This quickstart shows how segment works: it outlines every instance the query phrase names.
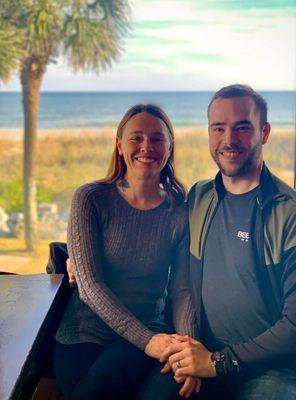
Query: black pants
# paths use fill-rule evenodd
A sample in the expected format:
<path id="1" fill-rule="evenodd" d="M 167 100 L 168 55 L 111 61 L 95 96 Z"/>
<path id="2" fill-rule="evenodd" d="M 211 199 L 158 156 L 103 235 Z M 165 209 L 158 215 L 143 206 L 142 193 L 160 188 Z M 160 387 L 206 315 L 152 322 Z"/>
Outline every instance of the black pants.
<path id="1" fill-rule="evenodd" d="M 119 400 L 131 400 L 133 396 L 150 370 L 156 365 L 157 361 L 145 355 L 145 353 L 121 338 L 106 348 L 96 344 L 90 343 L 86 343 L 70 345 L 64 345 L 56 342 L 54 357 L 54 363 L 55 375 L 58 386 L 64 396 L 69 399 L 80 400 L 97 400 L 102 399 Z"/>
<path id="2" fill-rule="evenodd" d="M 163 374 L 160 371 L 162 367 L 161 365 L 157 365 L 147 376 L 138 393 L 135 400 L 182 400 L 186 399 L 178 394 L 183 385 L 183 384 L 177 384 L 173 377 L 173 373 Z M 215 378 L 215 382 L 213 386 L 213 379 L 203 379 L 202 381 L 201 392 L 198 394 L 194 393 L 190 396 L 190 400 L 234 400 L 233 394 L 228 385 L 218 378 Z"/>
<path id="3" fill-rule="evenodd" d="M 296 371 L 288 368 L 277 368 L 268 370 L 256 376 L 243 376 L 230 379 L 226 377 L 203 379 L 202 382 L 200 394 L 192 394 L 190 400 L 287 400 L 296 400 Z M 185 398 L 179 396 L 178 393 L 182 385 L 175 382 L 171 373 L 164 375 L 160 373 L 161 366 L 156 366 L 149 374 L 142 385 L 135 400 L 180 400 Z"/>

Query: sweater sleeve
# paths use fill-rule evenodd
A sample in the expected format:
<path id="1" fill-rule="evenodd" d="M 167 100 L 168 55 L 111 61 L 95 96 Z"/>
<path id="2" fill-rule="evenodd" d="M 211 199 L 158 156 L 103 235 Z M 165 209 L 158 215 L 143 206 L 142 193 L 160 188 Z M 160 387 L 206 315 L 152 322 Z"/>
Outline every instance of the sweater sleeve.
<path id="1" fill-rule="evenodd" d="M 102 250 L 101 236 L 102 224 L 99 213 L 93 201 L 94 192 L 90 185 L 84 185 L 75 192 L 72 202 L 70 218 L 68 226 L 68 247 L 71 263 L 76 279 L 80 298 L 109 326 L 118 334 L 133 344 L 143 351 L 154 333 L 144 326 L 119 300 L 107 286 L 104 281 L 102 263 Z"/>
<path id="2" fill-rule="evenodd" d="M 172 258 L 170 280 L 169 279 L 168 292 L 169 300 L 172 310 L 172 317 L 175 330 L 178 334 L 187 335 L 193 338 L 196 338 L 196 324 L 195 317 L 196 313 L 194 309 L 191 293 L 189 282 L 189 227 L 187 223 L 185 228 L 177 244 Z"/>
<path id="3" fill-rule="evenodd" d="M 287 251 L 284 257 L 282 281 L 283 295 L 283 299 L 282 318 L 267 330 L 258 336 L 246 342 L 227 347 L 222 350 L 226 357 L 226 365 L 228 372 L 232 371 L 237 362 L 241 370 L 252 368 L 253 370 L 270 368 L 274 366 L 279 362 L 289 358 L 295 361 L 296 349 L 296 246 Z"/>

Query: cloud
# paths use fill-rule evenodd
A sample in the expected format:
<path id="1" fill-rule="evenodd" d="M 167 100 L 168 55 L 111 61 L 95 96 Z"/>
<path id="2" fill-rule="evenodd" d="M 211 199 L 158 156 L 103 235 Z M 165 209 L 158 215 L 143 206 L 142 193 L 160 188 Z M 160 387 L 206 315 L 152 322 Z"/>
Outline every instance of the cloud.
<path id="1" fill-rule="evenodd" d="M 135 0 L 131 2 L 133 23 L 130 36 L 126 38 L 121 59 L 111 70 L 98 76 L 94 74 L 73 74 L 61 59 L 58 66 L 50 66 L 45 78 L 43 88 L 47 90 L 82 89 L 85 82 L 85 90 L 105 90 L 117 88 L 117 90 L 171 90 L 187 90 L 212 89 L 218 87 L 223 83 L 243 81 L 254 85 L 258 89 L 282 89 L 291 90 L 295 89 L 295 57 L 296 51 L 295 0 L 248 0 L 226 0 L 222 1 L 212 0 Z M 13 87 L 18 84 L 14 80 Z"/>

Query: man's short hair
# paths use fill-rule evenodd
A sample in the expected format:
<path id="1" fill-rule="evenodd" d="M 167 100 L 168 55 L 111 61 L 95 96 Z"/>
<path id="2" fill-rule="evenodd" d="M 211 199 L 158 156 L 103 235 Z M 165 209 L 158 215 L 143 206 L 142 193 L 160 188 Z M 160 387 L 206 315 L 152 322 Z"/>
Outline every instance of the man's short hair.
<path id="1" fill-rule="evenodd" d="M 226 99 L 238 97 L 249 96 L 252 98 L 256 106 L 260 113 L 261 129 L 266 124 L 267 120 L 267 103 L 264 98 L 250 87 L 251 86 L 240 84 L 235 84 L 224 87 L 215 93 L 210 102 L 208 108 L 208 117 L 209 115 L 210 107 L 214 101 L 221 98 Z"/>

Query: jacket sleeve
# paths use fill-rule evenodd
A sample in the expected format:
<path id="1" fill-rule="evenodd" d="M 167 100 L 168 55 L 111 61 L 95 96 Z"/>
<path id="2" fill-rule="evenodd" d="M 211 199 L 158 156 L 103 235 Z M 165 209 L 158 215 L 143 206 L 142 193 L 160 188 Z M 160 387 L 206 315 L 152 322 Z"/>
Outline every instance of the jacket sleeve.
<path id="1" fill-rule="evenodd" d="M 107 324 L 118 334 L 133 344 L 143 351 L 154 333 L 147 328 L 126 308 L 106 285 L 103 276 L 101 242 L 101 236 L 102 224 L 100 220 L 100 216 L 92 200 L 94 194 L 92 190 L 86 185 L 78 189 L 74 195 L 72 202 L 70 218 L 68 228 L 68 249 L 71 263 L 76 279 L 80 298 L 84 302 Z"/>
<path id="2" fill-rule="evenodd" d="M 184 335 L 188 335 L 194 339 L 196 336 L 196 331 L 195 314 L 189 283 L 189 229 L 188 224 L 183 234 L 176 247 L 173 257 L 171 267 L 171 271 L 168 289 L 168 295 L 172 310 L 172 315 L 175 331 L 179 334 Z"/>
<path id="3" fill-rule="evenodd" d="M 226 367 L 228 372 L 232 372 L 236 367 L 236 361 L 239 365 L 239 370 L 242 369 L 262 370 L 276 366 L 279 363 L 288 359 L 291 360 L 286 365 L 292 365 L 291 359 L 295 362 L 296 348 L 296 247 L 292 247 L 285 253 L 283 261 L 282 288 L 283 292 L 282 299 L 283 297 L 282 318 L 267 330 L 258 336 L 246 342 L 227 347 L 222 350 L 226 357 Z"/>

